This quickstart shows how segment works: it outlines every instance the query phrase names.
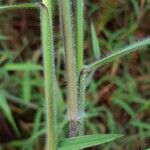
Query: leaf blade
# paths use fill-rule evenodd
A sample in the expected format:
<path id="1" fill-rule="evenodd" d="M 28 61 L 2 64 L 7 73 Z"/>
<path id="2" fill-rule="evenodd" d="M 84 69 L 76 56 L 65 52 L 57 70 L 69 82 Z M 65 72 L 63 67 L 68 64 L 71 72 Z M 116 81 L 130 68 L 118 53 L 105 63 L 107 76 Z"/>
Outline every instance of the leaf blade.
<path id="1" fill-rule="evenodd" d="M 9 64 L 10 63 L 6 64 L 3 68 L 4 70 L 9 71 L 39 71 L 43 70 L 43 67 L 40 65 L 32 63 L 13 63 Z"/>
<path id="2" fill-rule="evenodd" d="M 98 39 L 97 37 L 95 28 L 93 23 L 91 23 L 91 33 L 92 41 L 93 51 L 96 59 L 99 59 L 101 56 L 99 44 Z"/>
<path id="3" fill-rule="evenodd" d="M 109 142 L 118 138 L 122 137 L 122 135 L 112 134 L 96 134 L 94 135 L 89 135 L 76 137 L 74 138 L 66 139 L 60 143 L 60 147 L 59 150 L 68 150 L 72 149 L 74 150 L 86 148 L 93 146 L 94 146 L 106 143 L 107 142 Z"/>

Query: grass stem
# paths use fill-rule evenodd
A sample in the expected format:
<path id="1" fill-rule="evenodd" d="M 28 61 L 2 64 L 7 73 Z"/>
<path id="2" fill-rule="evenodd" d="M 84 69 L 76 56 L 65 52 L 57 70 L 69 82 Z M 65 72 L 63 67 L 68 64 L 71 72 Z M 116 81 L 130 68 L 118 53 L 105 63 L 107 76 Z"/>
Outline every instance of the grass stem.
<path id="1" fill-rule="evenodd" d="M 46 150 L 55 150 L 57 149 L 56 132 L 56 126 L 57 128 L 56 121 L 56 115 L 55 94 L 55 88 L 54 90 L 55 85 L 54 81 L 55 81 L 54 57 L 53 46 L 53 39 L 52 20 L 52 15 L 51 0 L 43 0 L 43 4 L 41 6 L 41 24 L 42 38 L 43 52 L 44 70 L 45 86 L 46 104 L 46 123 L 47 127 Z"/>
<path id="2" fill-rule="evenodd" d="M 111 54 L 110 55 L 103 58 L 93 63 L 86 66 L 84 67 L 88 68 L 88 72 L 94 71 L 95 70 L 104 65 L 109 63 L 110 62 L 114 60 L 116 60 L 116 59 L 129 54 L 132 52 L 138 51 L 145 47 L 150 45 L 150 38 L 148 38 L 150 37 L 146 38 L 137 42 L 135 42 L 132 44 L 121 49 L 122 50 L 115 51 Z"/>
<path id="3" fill-rule="evenodd" d="M 83 66 L 83 40 L 84 36 L 83 31 L 84 31 L 83 24 L 84 21 L 83 16 L 83 0 L 76 0 L 76 5 L 75 3 L 76 10 L 75 8 L 76 16 L 76 41 L 77 57 L 77 70 L 78 74 L 79 74 Z"/>
<path id="4" fill-rule="evenodd" d="M 20 4 L 6 5 L 4 5 L 0 6 L 0 10 L 2 11 L 3 10 L 7 11 L 5 10 L 10 10 L 23 9 L 35 9 L 39 8 L 39 3 L 20 3 Z"/>
<path id="5" fill-rule="evenodd" d="M 60 13 L 61 17 L 63 33 L 64 37 L 64 44 L 65 50 L 66 64 L 67 76 L 67 80 L 68 88 L 67 86 L 68 104 L 68 111 L 70 123 L 70 136 L 72 137 L 76 135 L 77 133 L 77 121 L 78 117 L 77 112 L 77 81 L 76 70 L 76 66 L 74 42 L 74 37 L 73 26 L 71 16 L 72 13 L 71 8 L 70 0 L 59 0 Z"/>

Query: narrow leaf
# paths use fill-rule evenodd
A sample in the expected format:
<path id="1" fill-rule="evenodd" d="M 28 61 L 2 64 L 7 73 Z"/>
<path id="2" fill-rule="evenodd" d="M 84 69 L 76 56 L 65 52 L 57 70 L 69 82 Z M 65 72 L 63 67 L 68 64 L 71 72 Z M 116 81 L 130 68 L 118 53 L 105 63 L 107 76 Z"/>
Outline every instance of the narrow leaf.
<path id="1" fill-rule="evenodd" d="M 96 33 L 95 27 L 94 26 L 92 22 L 91 24 L 91 33 L 92 39 L 92 43 L 94 54 L 96 59 L 99 59 L 101 57 L 99 44 L 98 39 Z"/>
<path id="2" fill-rule="evenodd" d="M 130 116 L 134 117 L 136 113 L 134 111 L 126 102 L 120 99 L 116 99 L 114 98 L 113 102 L 117 105 L 119 106 L 127 112 Z"/>
<path id="3" fill-rule="evenodd" d="M 140 129 L 145 129 L 150 130 L 150 124 L 148 123 L 147 123 L 140 121 L 132 121 L 131 124 L 136 127 Z"/>
<path id="4" fill-rule="evenodd" d="M 60 143 L 60 147 L 59 150 L 76 150 L 90 147 L 106 143 L 114 140 L 123 136 L 124 135 L 110 134 L 96 134 L 94 135 L 89 135 L 76 137 L 74 138 L 66 139 Z"/>
<path id="5" fill-rule="evenodd" d="M 39 71 L 43 70 L 43 67 L 41 65 L 30 63 L 13 63 L 9 64 L 6 64 L 3 68 L 4 70 L 9 71 Z"/>
<path id="6" fill-rule="evenodd" d="M 10 108 L 8 103 L 7 102 L 5 92 L 1 91 L 0 94 L 0 108 L 3 112 L 6 118 L 9 122 L 10 124 L 18 135 L 20 135 L 19 131 L 16 124 L 13 116 Z"/>

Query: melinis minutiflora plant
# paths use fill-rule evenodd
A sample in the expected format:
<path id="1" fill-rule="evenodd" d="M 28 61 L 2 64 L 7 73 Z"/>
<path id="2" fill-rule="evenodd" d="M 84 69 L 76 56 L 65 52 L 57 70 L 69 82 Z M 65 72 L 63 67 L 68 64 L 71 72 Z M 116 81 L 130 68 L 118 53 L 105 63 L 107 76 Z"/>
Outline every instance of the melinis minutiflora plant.
<path id="1" fill-rule="evenodd" d="M 149 45 L 150 45 L 150 38 L 146 38 L 140 41 L 136 42 L 117 51 L 115 51 L 107 57 L 100 59 L 88 65 L 84 65 L 83 52 L 84 39 L 83 26 L 84 19 L 83 18 L 83 14 L 84 0 L 78 0 L 75 1 L 71 0 L 58 0 L 60 19 L 61 17 L 61 26 L 63 34 L 63 40 L 65 52 L 65 57 L 67 80 L 67 103 L 69 126 L 68 134 L 70 135 L 70 138 L 63 139 L 62 141 L 58 141 L 57 124 L 58 124 L 57 120 L 56 91 L 56 80 L 54 58 L 55 60 L 54 49 L 53 23 L 53 9 L 52 0 L 43 0 L 39 3 L 23 3 L 11 5 L 4 6 L 0 6 L 1 11 L 5 10 L 20 9 L 40 9 L 41 34 L 43 54 L 44 71 L 45 89 L 45 99 L 46 129 L 46 150 L 77 150 L 105 143 L 116 139 L 121 137 L 123 135 L 113 134 L 107 134 L 85 135 L 84 126 L 85 110 L 85 101 L 86 81 L 88 76 L 90 72 L 96 71 L 100 67 L 108 63 L 132 52 L 140 50 Z M 74 10 L 74 13 L 71 12 Z"/>

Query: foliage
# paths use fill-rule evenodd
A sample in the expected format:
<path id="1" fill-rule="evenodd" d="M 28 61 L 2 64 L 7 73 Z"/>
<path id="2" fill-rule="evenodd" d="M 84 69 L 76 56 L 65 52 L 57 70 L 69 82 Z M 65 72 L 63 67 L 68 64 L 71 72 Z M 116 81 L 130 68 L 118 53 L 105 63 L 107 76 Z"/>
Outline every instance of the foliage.
<path id="1" fill-rule="evenodd" d="M 38 145 L 38 140 L 46 133 L 46 149 L 49 150 L 61 149 L 59 150 L 80 149 L 90 147 L 109 142 L 121 137 L 125 130 L 131 127 L 138 130 L 142 138 L 147 137 L 150 131 L 149 124 L 139 119 L 140 114 L 148 110 L 150 105 L 148 101 L 141 97 L 135 89 L 136 89 L 135 81 L 125 69 L 124 81 L 122 81 L 119 76 L 105 76 L 96 82 L 92 77 L 95 71 L 109 63 L 115 61 L 112 67 L 114 71 L 119 65 L 121 57 L 127 55 L 132 52 L 146 50 L 150 43 L 150 38 L 148 37 L 136 42 L 131 42 L 133 37 L 132 35 L 135 29 L 135 25 L 131 25 L 128 30 L 126 29 L 119 29 L 114 33 L 105 29 L 107 22 L 112 19 L 113 15 L 117 13 L 113 10 L 119 5 L 117 0 L 114 7 L 111 3 L 112 9 L 107 8 L 103 10 L 104 15 L 101 17 L 103 22 L 100 25 L 100 31 L 108 38 L 100 41 L 93 22 L 90 22 L 91 26 L 91 35 L 93 51 L 97 61 L 84 65 L 83 54 L 84 56 L 83 40 L 84 34 L 83 1 L 78 0 L 72 4 L 69 0 L 58 0 L 61 24 L 61 28 L 63 33 L 63 39 L 64 50 L 63 55 L 65 55 L 64 61 L 66 65 L 67 85 L 67 108 L 64 103 L 63 92 L 60 88 L 58 82 L 58 77 L 56 80 L 56 73 L 61 74 L 61 70 L 57 70 L 57 66 L 55 64 L 55 56 L 58 55 L 54 53 L 54 29 L 53 25 L 54 9 L 54 3 L 50 0 L 44 0 L 40 3 L 23 3 L 11 5 L 4 5 L 0 6 L 0 11 L 20 9 L 40 9 L 41 36 L 43 52 L 42 50 L 44 68 L 33 59 L 27 62 L 22 63 L 17 63 L 12 59 L 12 55 L 18 58 L 18 53 L 14 53 L 7 49 L 6 45 L 2 43 L 2 48 L 6 51 L 0 52 L 0 64 L 2 64 L 0 74 L 5 77 L 0 77 L 0 80 L 4 80 L 0 86 L 2 87 L 2 92 L 0 92 L 0 97 L 1 109 L 5 115 L 6 118 L 19 137 L 20 133 L 10 108 L 7 101 L 8 100 L 21 106 L 25 106 L 26 109 L 36 110 L 35 119 L 33 122 L 32 132 L 30 138 L 27 140 L 18 140 L 11 142 L 3 147 L 8 147 L 14 146 L 24 149 L 35 149 L 34 145 Z M 112 83 L 117 87 L 112 97 L 112 102 L 113 107 L 119 107 L 119 109 L 124 110 L 129 117 L 127 125 L 124 129 L 120 128 L 120 124 L 116 120 L 111 111 L 105 106 L 100 106 L 96 107 L 90 101 L 86 101 L 86 89 L 93 94 L 93 99 L 96 99 L 97 91 L 98 87 L 106 82 Z M 108 131 L 112 134 L 98 134 L 99 126 L 90 122 L 90 120 L 99 116 L 104 119 L 106 117 Z M 112 53 L 102 58 L 102 47 L 108 48 Z M 9 85 L 6 84 L 10 82 L 14 89 L 19 86 L 22 86 L 22 90 L 15 91 L 11 90 L 5 91 L 5 89 L 9 89 Z M 46 115 L 46 131 L 42 126 L 41 121 L 45 111 Z M 128 43 L 131 43 L 125 47 L 121 48 L 124 42 L 119 40 L 127 38 L 130 35 Z M 35 92 L 35 88 L 41 90 L 41 84 L 45 91 L 45 97 L 44 99 L 41 93 Z M 138 3 L 134 2 L 133 4 L 137 17 L 139 16 L 139 12 Z M 106 149 L 111 147 L 115 149 L 119 144 L 113 143 L 106 145 Z M 5 41 L 9 40 L 9 37 L 2 34 L 0 40 Z M 44 71 L 44 84 L 40 73 Z M 43 109 L 43 101 L 45 98 L 45 109 Z M 91 134 L 93 135 L 86 135 L 85 129 Z M 66 134 L 70 134 L 70 138 L 66 138 Z M 23 72 L 20 80 L 20 72 Z M 115 48 L 120 50 L 111 50 Z M 68 132 L 68 123 L 70 129 Z M 138 136 L 133 135 L 136 139 Z M 125 142 L 126 142 L 130 139 L 127 138 Z M 136 107 L 132 107 L 134 103 Z M 65 113 L 67 109 L 68 115 Z M 120 38 L 116 40 L 117 36 Z M 35 99 L 37 100 L 35 105 Z"/>

